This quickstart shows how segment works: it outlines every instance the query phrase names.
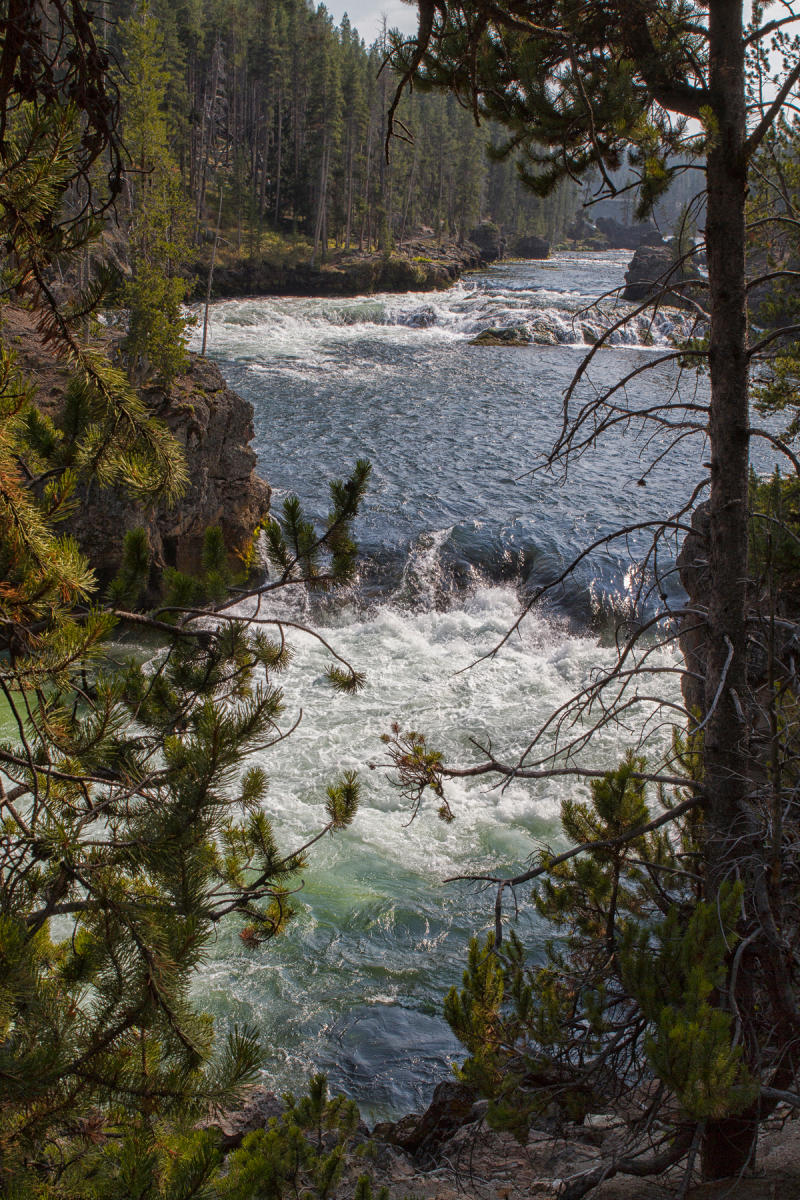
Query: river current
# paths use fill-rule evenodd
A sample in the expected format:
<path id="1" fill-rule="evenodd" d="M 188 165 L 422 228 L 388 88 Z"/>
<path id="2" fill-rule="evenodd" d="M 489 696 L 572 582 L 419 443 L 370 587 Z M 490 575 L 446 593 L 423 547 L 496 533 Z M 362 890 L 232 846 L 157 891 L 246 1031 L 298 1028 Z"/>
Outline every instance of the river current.
<path id="1" fill-rule="evenodd" d="M 335 697 L 324 678 L 326 653 L 307 636 L 292 638 L 296 658 L 284 679 L 287 729 L 303 714 L 296 732 L 264 757 L 271 784 L 267 807 L 285 849 L 302 844 L 324 820 L 325 787 L 342 769 L 358 769 L 364 789 L 360 810 L 350 830 L 315 845 L 294 920 L 282 939 L 254 951 L 243 945 L 233 928 L 222 930 L 198 987 L 202 1002 L 224 1022 L 249 1020 L 261 1028 L 268 1051 L 266 1078 L 275 1088 L 300 1087 L 315 1068 L 327 1070 L 332 1086 L 355 1097 L 368 1117 L 396 1114 L 422 1106 L 461 1052 L 441 1015 L 444 993 L 461 979 L 468 936 L 491 926 L 492 896 L 469 885 L 445 883 L 448 875 L 518 869 L 544 840 L 558 846 L 560 800 L 583 791 L 573 780 L 515 781 L 502 790 L 483 779 L 452 785 L 448 793 L 457 820 L 444 826 L 428 801 L 415 820 L 385 766 L 381 736 L 393 723 L 424 731 L 450 762 L 482 760 L 473 739 L 511 760 L 546 716 L 610 661 L 608 622 L 629 603 L 644 542 L 635 539 L 598 552 L 528 618 L 498 656 L 468 668 L 506 633 L 529 589 L 554 577 L 582 547 L 614 528 L 670 512 L 702 475 L 703 440 L 688 438 L 639 482 L 664 445 L 620 426 L 574 466 L 567 480 L 530 472 L 561 426 L 561 396 L 590 341 L 615 312 L 610 298 L 599 315 L 585 310 L 596 297 L 622 286 L 628 253 L 589 254 L 559 254 L 544 262 L 506 264 L 467 278 L 446 293 L 326 299 L 261 299 L 220 302 L 212 307 L 209 345 L 228 382 L 254 404 L 258 471 L 273 485 L 273 506 L 293 491 L 318 518 L 328 510 L 327 484 L 363 456 L 373 463 L 372 483 L 356 531 L 363 558 L 359 583 L 346 597 L 309 612 L 301 599 L 280 602 L 315 622 L 338 652 L 368 677 L 357 697 Z M 601 388 L 664 350 L 680 318 L 675 314 L 626 329 L 595 356 L 589 387 Z M 553 345 L 474 347 L 469 341 L 484 328 L 513 325 L 550 331 Z M 670 395 L 678 382 L 674 366 L 664 364 L 636 379 L 627 392 L 634 406 Z M 592 765 L 611 766 L 642 732 L 635 725 L 604 730 L 592 743 Z M 544 935 L 523 908 L 520 933 L 533 946 Z M 669 741 L 669 729 L 653 725 L 651 754 Z M 678 385 L 703 400 L 705 383 L 690 376 Z"/>

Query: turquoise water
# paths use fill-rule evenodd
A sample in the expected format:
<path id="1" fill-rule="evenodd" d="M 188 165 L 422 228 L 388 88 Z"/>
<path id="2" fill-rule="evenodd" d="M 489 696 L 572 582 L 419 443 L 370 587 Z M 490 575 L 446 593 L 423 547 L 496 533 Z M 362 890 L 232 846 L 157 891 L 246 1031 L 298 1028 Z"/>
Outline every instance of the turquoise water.
<path id="1" fill-rule="evenodd" d="M 607 643 L 609 617 L 627 610 L 640 575 L 641 537 L 599 552 L 529 618 L 499 656 L 465 671 L 506 633 L 530 588 L 553 577 L 582 546 L 615 526 L 660 515 L 701 476 L 702 439 L 686 440 L 638 486 L 645 464 L 667 447 L 660 437 L 645 443 L 633 427 L 618 430 L 578 462 L 567 481 L 528 473 L 560 426 L 562 393 L 603 316 L 582 311 L 591 298 L 621 284 L 628 256 L 610 253 L 504 266 L 470 278 L 444 294 L 365 297 L 342 300 L 270 299 L 223 302 L 213 307 L 209 345 L 228 380 L 254 403 L 259 468 L 280 497 L 294 490 L 318 516 L 327 511 L 327 481 L 364 455 L 373 462 L 373 482 L 357 530 L 364 557 L 359 584 L 338 606 L 311 612 L 302 598 L 273 603 L 272 611 L 321 622 L 326 638 L 368 678 L 357 698 L 333 697 L 323 678 L 325 655 L 311 639 L 292 636 L 296 659 L 286 678 L 286 728 L 303 712 L 298 731 L 263 759 L 271 781 L 267 806 L 284 847 L 300 844 L 322 823 L 326 783 L 347 767 L 358 770 L 364 784 L 361 809 L 351 829 L 316 846 L 294 921 L 280 942 L 249 952 L 230 928 L 222 931 L 198 986 L 202 1001 L 223 1020 L 255 1020 L 269 1049 L 266 1078 L 276 1087 L 297 1086 L 320 1066 L 373 1117 L 420 1107 L 460 1053 L 441 1015 L 443 994 L 460 979 L 469 935 L 490 926 L 493 897 L 469 885 L 445 883 L 451 874 L 518 869 L 543 840 L 559 844 L 559 803 L 583 788 L 573 781 L 458 782 L 448 792 L 458 819 L 445 827 L 429 804 L 409 826 L 409 809 L 386 768 L 380 736 L 394 722 L 425 731 L 451 762 L 481 760 L 473 740 L 512 760 L 545 717 L 613 658 Z M 681 318 L 664 315 L 650 331 L 639 323 L 596 356 L 592 387 L 601 387 L 639 363 L 652 362 Z M 646 723 L 643 709 L 624 727 L 606 729 L 592 742 L 591 765 L 613 765 L 624 748 L 648 734 L 653 753 L 670 738 L 668 727 Z M 544 323 L 557 342 L 518 349 L 471 347 L 468 340 L 487 326 Z M 661 366 L 628 391 L 633 406 L 671 395 L 679 382 L 672 366 Z M 520 931 L 533 945 L 543 934 L 523 906 Z M 665 546 L 663 592 L 679 595 Z"/>

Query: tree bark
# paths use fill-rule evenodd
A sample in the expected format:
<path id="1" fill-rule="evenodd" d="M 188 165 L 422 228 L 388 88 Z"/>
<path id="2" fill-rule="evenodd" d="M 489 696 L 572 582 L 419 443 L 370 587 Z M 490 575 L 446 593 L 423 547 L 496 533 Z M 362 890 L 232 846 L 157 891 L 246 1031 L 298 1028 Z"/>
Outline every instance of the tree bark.
<path id="1" fill-rule="evenodd" d="M 747 586 L 749 442 L 747 330 L 745 280 L 745 205 L 747 178 L 742 0 L 712 0 L 709 11 L 710 54 L 709 79 L 712 111 L 715 119 L 714 143 L 707 157 L 707 245 L 711 307 L 709 358 L 711 385 L 710 426 L 711 468 L 709 559 L 710 579 L 707 627 L 706 714 L 711 714 L 705 727 L 704 768 L 706 830 L 707 898 L 715 903 L 721 888 L 755 869 L 752 827 L 747 814 L 749 759 L 747 707 Z M 753 1163 L 757 1130 L 756 1112 L 707 1121 L 701 1155 L 704 1178 L 713 1179 L 734 1176 Z M 720 1006 L 731 1010 L 734 998 L 723 991 L 717 996 Z"/>

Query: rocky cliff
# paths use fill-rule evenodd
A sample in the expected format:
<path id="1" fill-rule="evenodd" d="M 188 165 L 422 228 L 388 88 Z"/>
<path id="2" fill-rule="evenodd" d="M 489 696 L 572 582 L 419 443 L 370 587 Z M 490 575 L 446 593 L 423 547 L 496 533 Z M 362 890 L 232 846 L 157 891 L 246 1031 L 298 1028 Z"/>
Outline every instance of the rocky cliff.
<path id="1" fill-rule="evenodd" d="M 81 506 L 70 528 L 102 579 L 112 576 L 118 568 L 124 535 L 129 530 L 141 526 L 147 530 L 155 568 L 168 565 L 190 573 L 199 570 L 205 529 L 212 525 L 220 525 L 232 559 L 248 550 L 255 528 L 269 510 L 270 488 L 255 472 L 256 455 L 250 446 L 254 431 L 252 405 L 227 386 L 216 364 L 192 354 L 188 371 L 176 380 L 168 394 L 156 387 L 145 388 L 143 393 L 153 412 L 165 422 L 185 452 L 189 477 L 187 490 L 172 506 L 133 504 L 121 489 L 100 490 L 93 484 L 84 493 Z"/>
<path id="2" fill-rule="evenodd" d="M 248 549 L 255 527 L 269 511 L 270 488 L 255 472 L 256 456 L 250 445 L 253 434 L 253 406 L 226 385 L 216 364 L 192 354 L 188 371 L 176 380 L 169 392 L 153 385 L 142 392 L 152 411 L 165 422 L 185 451 L 189 478 L 188 488 L 173 505 L 134 503 L 121 488 L 101 489 L 93 481 L 81 491 L 78 510 L 59 530 L 73 534 L 103 582 L 118 570 L 125 533 L 135 527 L 147 529 L 154 569 L 169 565 L 188 572 L 199 568 L 205 529 L 210 525 L 221 525 L 232 559 Z M 4 335 L 16 354 L 19 366 L 35 387 L 34 400 L 57 424 L 69 373 L 40 342 L 29 316 L 20 310 L 6 309 L 3 314 Z"/>

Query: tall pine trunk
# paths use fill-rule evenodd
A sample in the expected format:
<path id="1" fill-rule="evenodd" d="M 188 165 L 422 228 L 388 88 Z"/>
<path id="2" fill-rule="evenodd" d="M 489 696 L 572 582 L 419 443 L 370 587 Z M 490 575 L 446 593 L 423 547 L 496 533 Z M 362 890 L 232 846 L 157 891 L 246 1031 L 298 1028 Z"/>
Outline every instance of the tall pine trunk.
<path id="1" fill-rule="evenodd" d="M 353 176 L 354 142 L 353 130 L 349 127 L 348 132 L 347 165 L 346 201 L 345 250 L 349 251 L 351 246 L 353 194 Z"/>
<path id="2" fill-rule="evenodd" d="M 279 89 L 277 102 L 276 155 L 275 175 L 276 179 L 274 221 L 276 228 L 280 229 L 281 201 L 282 150 L 283 143 L 282 134 L 283 117 L 282 104 L 282 91 Z"/>
<path id="3" fill-rule="evenodd" d="M 747 179 L 742 0 L 712 0 L 709 13 L 711 106 L 717 123 L 715 142 L 707 157 L 707 246 L 711 310 L 709 360 L 711 383 L 710 427 L 711 469 L 709 556 L 710 583 L 707 628 L 705 713 L 712 712 L 704 731 L 707 896 L 714 902 L 721 887 L 753 869 L 751 821 L 748 812 L 749 775 L 747 654 L 748 494 L 749 440 L 747 331 L 745 277 L 745 206 Z M 702 1169 L 706 1179 L 736 1175 L 752 1161 L 757 1131 L 756 1112 L 707 1121 L 702 1147 Z M 719 1004 L 731 1010 L 733 996 L 719 995 Z"/>

